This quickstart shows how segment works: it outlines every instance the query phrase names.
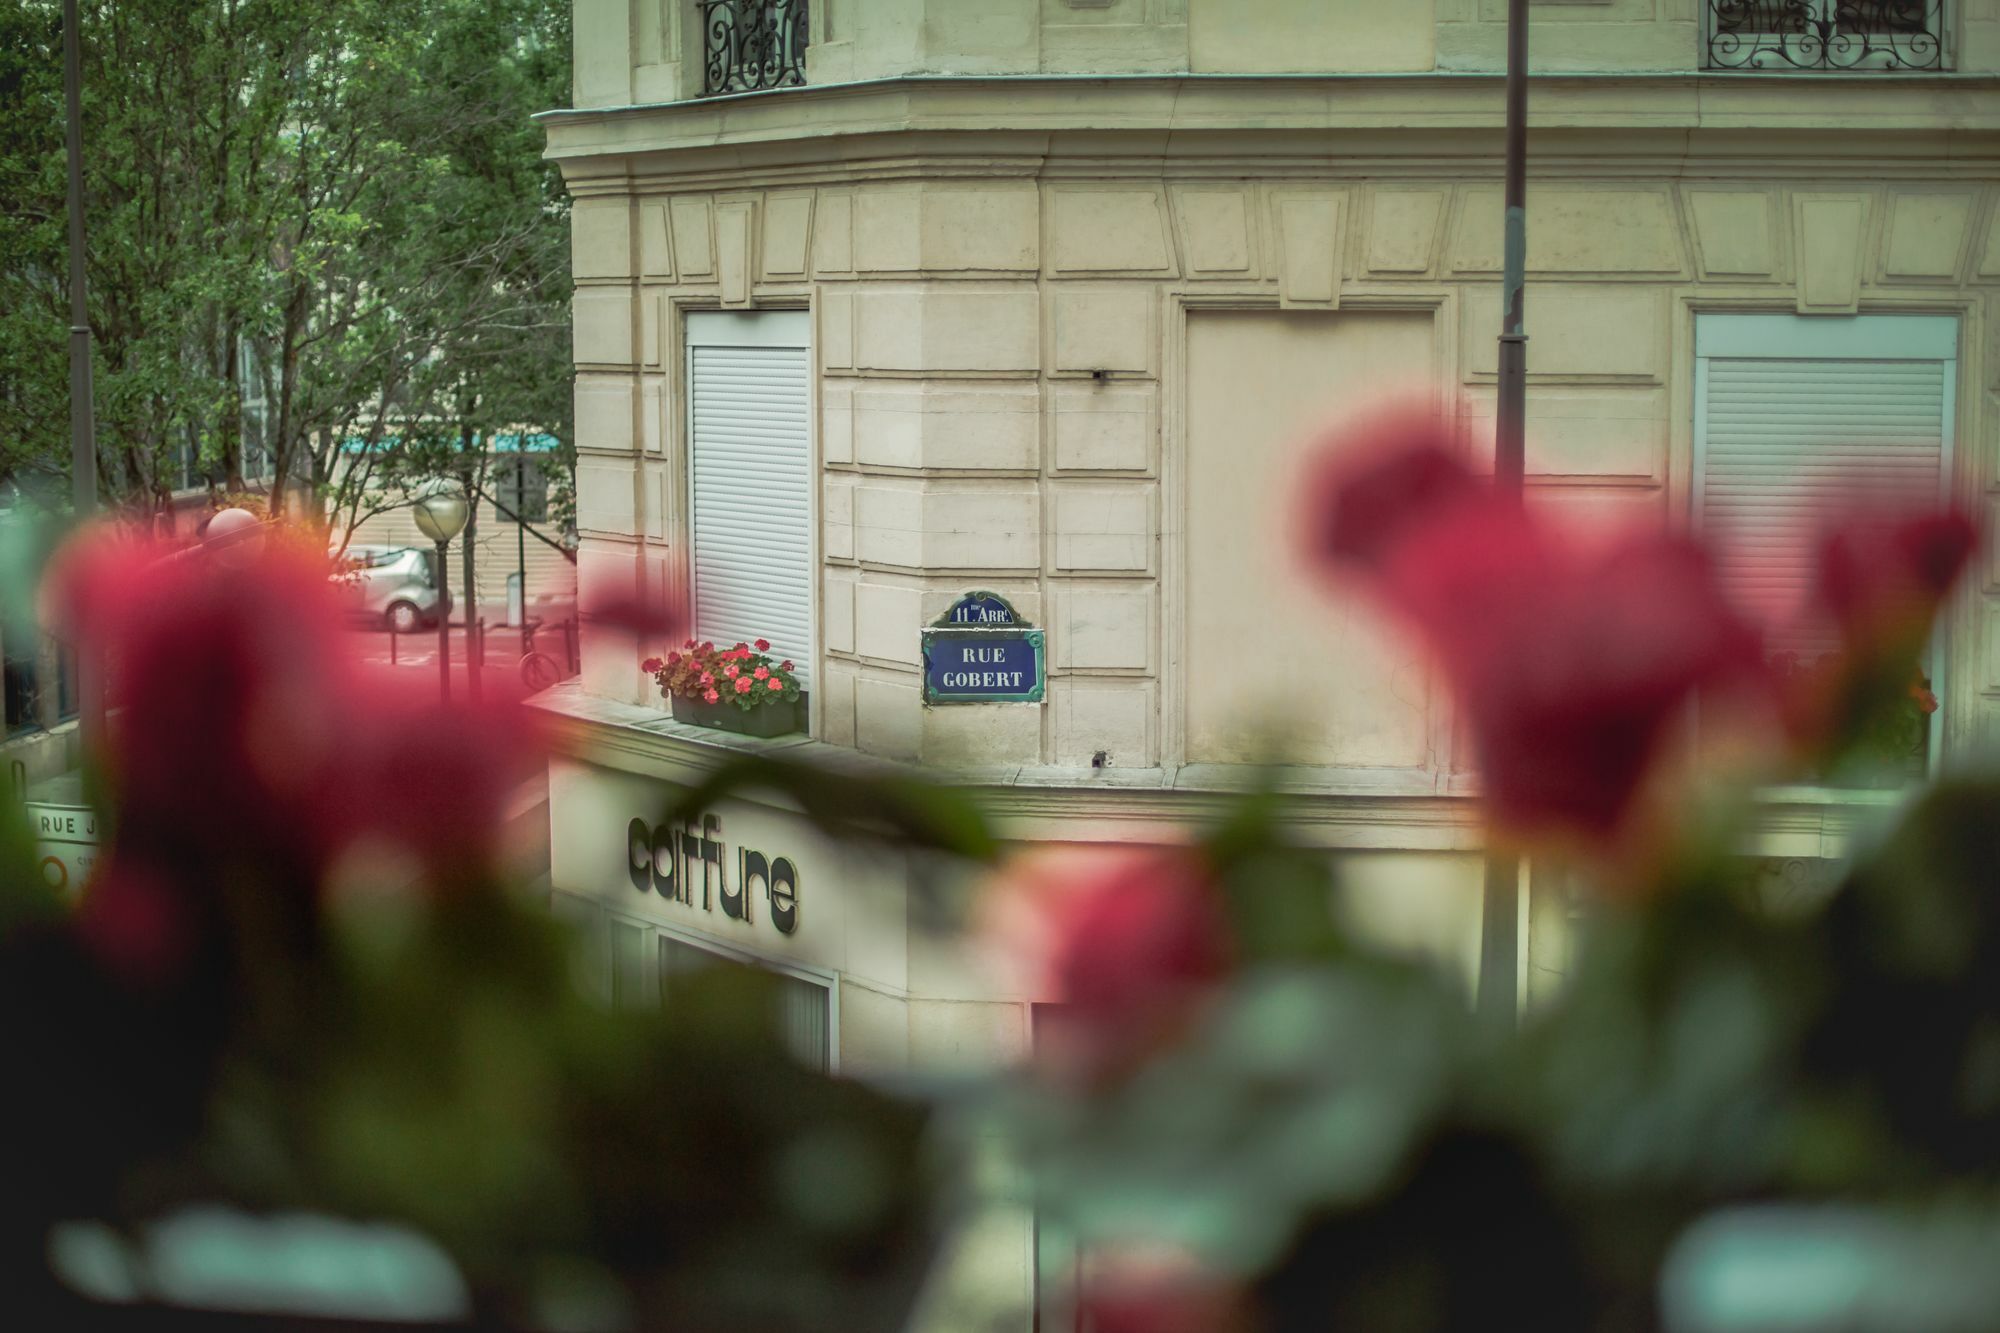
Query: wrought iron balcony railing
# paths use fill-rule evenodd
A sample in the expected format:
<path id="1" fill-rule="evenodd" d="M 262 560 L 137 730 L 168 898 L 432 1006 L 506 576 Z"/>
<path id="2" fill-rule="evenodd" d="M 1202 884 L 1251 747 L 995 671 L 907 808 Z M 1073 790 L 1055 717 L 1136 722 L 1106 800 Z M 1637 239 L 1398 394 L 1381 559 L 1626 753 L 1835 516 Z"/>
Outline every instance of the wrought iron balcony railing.
<path id="1" fill-rule="evenodd" d="M 1943 0 L 1708 0 L 1709 20 L 1704 64 L 1708 69 L 1753 72 L 1808 70 L 1940 71 L 1946 68 Z"/>
<path id="2" fill-rule="evenodd" d="M 805 53 L 809 42 L 809 0 L 699 0 L 703 39 L 703 96 L 755 91 L 804 84 Z"/>

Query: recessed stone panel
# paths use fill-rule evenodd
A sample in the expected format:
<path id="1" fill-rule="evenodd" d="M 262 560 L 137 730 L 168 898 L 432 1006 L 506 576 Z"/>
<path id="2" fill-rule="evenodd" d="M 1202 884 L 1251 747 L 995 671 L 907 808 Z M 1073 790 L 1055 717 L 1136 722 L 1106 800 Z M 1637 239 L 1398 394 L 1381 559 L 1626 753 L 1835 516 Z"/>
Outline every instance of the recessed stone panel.
<path id="1" fill-rule="evenodd" d="M 854 599 L 857 577 L 854 570 L 847 568 L 831 567 L 823 570 L 823 591 L 820 618 L 824 647 L 828 652 L 851 653 L 856 651 L 856 636 Z"/>
<path id="2" fill-rule="evenodd" d="M 807 271 L 807 258 L 813 219 L 813 194 L 809 191 L 771 193 L 765 199 L 762 232 L 762 276 L 768 280 L 802 279 Z"/>
<path id="3" fill-rule="evenodd" d="M 578 373 L 574 383 L 574 406 L 577 443 L 580 449 L 608 452 L 631 452 L 634 448 L 633 403 L 634 386 L 630 376 Z"/>
<path id="4" fill-rule="evenodd" d="M 1526 306 L 1527 365 L 1530 376 L 1539 379 L 1661 381 L 1667 369 L 1665 295 L 1657 289 L 1638 286 L 1601 287 L 1545 286 L 1535 289 Z M 1500 290 L 1490 285 L 1469 289 L 1461 301 L 1462 362 L 1470 378 L 1490 377 L 1497 374 L 1497 336 L 1500 326 Z"/>
<path id="5" fill-rule="evenodd" d="M 1529 272 L 1677 274 L 1686 269 L 1679 222 L 1671 195 L 1663 188 L 1623 189 L 1569 188 L 1543 184 L 1529 191 L 1526 220 L 1527 242 L 1526 265 Z M 1498 188 L 1481 186 L 1461 189 L 1449 251 L 1451 269 L 1458 272 L 1499 272 L 1503 267 L 1504 221 L 1503 195 Z"/>
<path id="6" fill-rule="evenodd" d="M 1256 275 L 1257 261 L 1252 195 L 1242 187 L 1191 187 L 1176 188 L 1172 194 L 1188 276 L 1198 278 L 1248 278 Z"/>
<path id="7" fill-rule="evenodd" d="M 920 221 L 920 267 L 930 272 L 1003 273 L 1031 273 L 1039 267 L 1040 192 L 1031 181 L 975 185 L 935 184 L 923 188 Z"/>
<path id="8" fill-rule="evenodd" d="M 850 560 L 855 558 L 855 477 L 850 473 L 829 472 L 822 474 L 822 507 L 821 520 L 824 557 L 829 560 Z"/>
<path id="9" fill-rule="evenodd" d="M 855 650 L 859 656 L 917 666 L 921 662 L 919 609 L 921 592 L 915 585 L 877 582 L 864 575 L 855 586 Z"/>
<path id="10" fill-rule="evenodd" d="M 754 201 L 738 199 L 718 203 L 715 210 L 716 266 L 721 288 L 721 301 L 725 306 L 748 305 L 751 279 L 752 234 L 755 218 Z"/>
<path id="11" fill-rule="evenodd" d="M 1087 286 L 1063 284 L 1054 288 L 1051 295 L 1054 367 L 1059 372 L 1151 372 L 1156 336 L 1154 326 L 1155 297 L 1151 285 Z"/>
<path id="12" fill-rule="evenodd" d="M 925 764 L 981 769 L 1040 763 L 1043 708 L 1037 704 L 995 704 L 963 707 L 932 707 L 921 713 L 921 758 Z M 937 1007 L 963 1011 L 970 1006 L 955 1004 Z"/>
<path id="13" fill-rule="evenodd" d="M 1034 287 L 992 287 L 940 283 L 927 286 L 863 290 L 857 294 L 856 368 L 870 370 L 954 372 L 1030 372 L 1039 364 L 1039 309 Z"/>
<path id="14" fill-rule="evenodd" d="M 865 383 L 854 392 L 854 461 L 863 465 L 932 469 L 998 469 L 1026 471 L 1039 467 L 1040 393 L 1034 385 L 996 385 L 987 389 L 923 382 Z"/>
<path id="15" fill-rule="evenodd" d="M 1777 272 L 1777 246 L 1772 195 L 1766 190 L 1687 189 L 1683 195 L 1693 227 L 1701 276 L 1708 278 L 1769 278 Z"/>
<path id="16" fill-rule="evenodd" d="M 1871 196 L 1860 194 L 1834 194 L 1802 193 L 1792 195 L 1792 217 L 1797 277 L 1797 306 L 1800 313 L 1852 313 L 1857 309 Z"/>
<path id="17" fill-rule="evenodd" d="M 666 413 L 671 396 L 665 377 L 658 375 L 648 375 L 641 380 L 640 444 L 646 454 L 656 455 L 661 453 L 672 434 L 667 428 Z"/>
<path id="18" fill-rule="evenodd" d="M 1969 191 L 1927 193 L 1897 193 L 1891 199 L 1883 245 L 1882 275 L 1894 279 L 1955 280 L 1962 266 L 1973 217 L 1975 196 Z"/>
<path id="19" fill-rule="evenodd" d="M 1147 768 L 1158 764 L 1157 730 L 1158 710 L 1154 685 L 1148 681 L 1093 680 L 1070 677 L 1050 682 L 1053 752 L 1050 760 L 1061 767 L 1090 767 L 1100 754 L 1106 768 Z"/>
<path id="20" fill-rule="evenodd" d="M 631 210 L 629 200 L 623 197 L 593 198 L 575 200 L 571 212 L 572 276 L 579 280 L 598 278 L 623 278 L 632 276 L 630 222 Z"/>
<path id="21" fill-rule="evenodd" d="M 913 480 L 870 479 L 856 487 L 854 500 L 855 556 L 862 561 L 909 568 L 921 568 L 924 564 L 924 513 L 921 483 Z"/>
<path id="22" fill-rule="evenodd" d="M 573 357 L 578 365 L 631 365 L 634 360 L 633 319 L 633 292 L 623 285 L 615 287 L 579 288 L 573 297 L 572 312 Z"/>
<path id="23" fill-rule="evenodd" d="M 1446 190 L 1377 189 L 1371 194 L 1366 265 L 1371 272 L 1389 274 L 1421 274 L 1429 272 L 1434 264 L 1440 225 L 1449 196 Z"/>
<path id="24" fill-rule="evenodd" d="M 1099 572 L 1142 573 L 1150 569 L 1155 542 L 1154 491 L 1149 484 L 1071 481 L 1051 483 L 1054 569 L 1060 572 Z"/>
<path id="25" fill-rule="evenodd" d="M 1050 266 L 1057 273 L 1113 272 L 1167 273 L 1174 270 L 1172 243 L 1167 227 L 1164 195 L 1158 188 L 1134 189 L 1083 188 L 1059 186 L 1049 190 L 1051 247 Z"/>
<path id="26" fill-rule="evenodd" d="M 1528 397 L 1525 448 L 1529 475 L 1611 478 L 1658 484 L 1664 481 L 1669 426 L 1665 392 L 1657 388 L 1613 386 L 1599 388 L 1550 386 Z M 1495 426 L 1494 391 L 1482 388 L 1468 394 L 1468 456 L 1483 469 L 1490 469 Z"/>
<path id="27" fill-rule="evenodd" d="M 814 691 L 814 701 L 819 715 L 815 738 L 831 745 L 852 746 L 856 744 L 855 707 L 855 672 L 849 664 L 828 660 L 821 665 Z"/>
<path id="28" fill-rule="evenodd" d="M 864 673 L 855 681 L 855 726 L 857 746 L 864 751 L 895 759 L 914 760 L 920 756 L 922 707 L 921 688 L 913 674 L 907 683 Z M 873 1038 L 883 1029 L 872 1024 L 868 1029 L 857 1025 L 856 1032 L 865 1031 Z M 843 1058 L 849 1054 L 847 1023 L 843 1021 Z M 843 1020 L 855 1011 L 853 1005 L 842 1003 Z M 877 992 L 856 991 L 857 995 L 887 1000 Z"/>
<path id="29" fill-rule="evenodd" d="M 1154 407 L 1157 391 L 1153 385 L 1084 384 L 1059 383 L 1051 387 L 1051 424 L 1054 466 L 1060 470 L 1149 472 L 1154 465 L 1155 443 Z"/>
<path id="30" fill-rule="evenodd" d="M 933 570 L 981 570 L 1030 569 L 1040 567 L 1041 503 L 1039 488 L 1032 482 L 997 484 L 962 481 L 926 482 L 923 497 L 923 567 Z"/>
<path id="31" fill-rule="evenodd" d="M 1052 663 L 1061 670 L 1151 671 L 1154 664 L 1156 594 L 1151 584 L 1094 585 L 1059 581 L 1052 586 L 1049 649 Z"/>
<path id="32" fill-rule="evenodd" d="M 1978 276 L 1985 278 L 2000 278 L 2000 206 L 1992 210 L 1978 265 Z"/>
<path id="33" fill-rule="evenodd" d="M 576 469 L 576 508 L 578 529 L 585 532 L 630 536 L 637 535 L 638 525 L 635 512 L 633 464 L 628 461 L 579 458 Z"/>
<path id="34" fill-rule="evenodd" d="M 706 280 L 714 276 L 713 244 L 709 200 L 706 196 L 676 196 L 668 204 L 674 254 L 679 278 L 683 281 Z"/>
<path id="35" fill-rule="evenodd" d="M 1279 254 L 1278 274 L 1281 305 L 1330 307 L 1338 304 L 1346 201 L 1344 194 L 1282 192 L 1273 195 L 1272 207 Z"/>
<path id="36" fill-rule="evenodd" d="M 818 314 L 818 338 L 821 363 L 827 370 L 852 370 L 855 364 L 854 343 L 854 316 L 856 303 L 854 293 L 845 286 L 823 286 L 818 289 L 815 304 Z"/>
<path id="37" fill-rule="evenodd" d="M 671 279 L 673 275 L 671 240 L 669 228 L 667 204 L 662 199 L 641 202 L 639 209 L 640 243 L 640 270 L 643 275 L 652 278 Z"/>
<path id="38" fill-rule="evenodd" d="M 843 275 L 853 272 L 853 195 L 843 192 L 822 191 L 818 196 L 812 233 L 813 264 L 815 273 L 822 275 Z"/>
<path id="39" fill-rule="evenodd" d="M 820 437 L 822 461 L 829 465 L 851 463 L 853 459 L 853 381 L 825 380 L 822 384 L 822 399 Z"/>

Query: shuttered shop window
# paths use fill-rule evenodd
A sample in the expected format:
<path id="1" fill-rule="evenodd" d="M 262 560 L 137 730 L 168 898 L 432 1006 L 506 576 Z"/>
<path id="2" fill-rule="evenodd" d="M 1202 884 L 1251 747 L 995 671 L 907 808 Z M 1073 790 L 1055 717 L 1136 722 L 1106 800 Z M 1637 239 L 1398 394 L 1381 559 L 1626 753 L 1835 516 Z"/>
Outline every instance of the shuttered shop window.
<path id="1" fill-rule="evenodd" d="M 1815 577 L 1817 544 L 1828 527 L 1874 509 L 1934 502 L 1944 493 L 1949 475 L 1956 366 L 1956 320 L 1921 316 L 1806 317 L 1801 316 L 1703 316 L 1697 322 L 1695 511 L 1698 525 L 1719 551 L 1721 575 L 1728 593 L 1766 625 L 1772 654 L 1791 653 L 1805 666 L 1838 646 L 1831 625 L 1803 618 Z"/>
<path id="2" fill-rule="evenodd" d="M 812 660 L 812 524 L 809 429 L 810 378 L 804 314 L 790 312 L 690 315 L 688 321 L 688 395 L 690 436 L 691 556 L 695 636 L 724 644 L 768 638 L 775 654 L 798 663 L 810 680 Z"/>

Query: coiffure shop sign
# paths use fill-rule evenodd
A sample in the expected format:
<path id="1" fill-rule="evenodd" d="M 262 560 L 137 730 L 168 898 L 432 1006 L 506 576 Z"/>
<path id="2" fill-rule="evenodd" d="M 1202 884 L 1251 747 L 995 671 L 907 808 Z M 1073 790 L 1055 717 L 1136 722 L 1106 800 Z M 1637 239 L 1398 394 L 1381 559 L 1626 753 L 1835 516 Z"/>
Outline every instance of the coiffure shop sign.
<path id="1" fill-rule="evenodd" d="M 641 893 L 652 891 L 669 901 L 708 912 L 720 911 L 724 917 L 753 926 L 764 920 L 781 935 L 792 936 L 799 929 L 800 875 L 794 860 L 744 846 L 731 847 L 724 839 L 720 815 L 706 814 L 678 825 L 649 823 L 637 817 L 629 821 L 627 863 L 630 882 Z"/>

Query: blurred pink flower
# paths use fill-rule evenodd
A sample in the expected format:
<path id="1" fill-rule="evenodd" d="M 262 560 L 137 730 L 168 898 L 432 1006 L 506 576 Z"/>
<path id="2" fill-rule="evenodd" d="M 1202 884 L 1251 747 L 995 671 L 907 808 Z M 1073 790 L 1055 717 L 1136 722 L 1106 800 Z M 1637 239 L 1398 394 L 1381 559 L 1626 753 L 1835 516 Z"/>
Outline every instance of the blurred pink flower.
<path id="1" fill-rule="evenodd" d="M 135 959 L 132 936 L 174 937 L 166 921 L 204 922 L 227 884 L 281 886 L 309 913 L 339 856 L 363 842 L 384 843 L 413 856 L 430 872 L 432 888 L 474 880 L 494 865 L 504 812 L 520 783 L 540 762 L 539 737 L 519 706 L 500 697 L 497 677 L 483 706 L 440 706 L 434 680 L 359 664 L 329 582 L 326 555 L 308 542 L 273 532 L 256 560 L 242 564 L 84 533 L 60 556 L 50 582 L 57 621 L 103 663 L 108 708 L 102 759 L 114 815 L 102 886 L 87 887 L 79 927 L 109 961 Z"/>
<path id="2" fill-rule="evenodd" d="M 1175 1250 L 1150 1248 L 1091 1253 L 1078 1299 L 1078 1326 L 1094 1333 L 1243 1333 L 1253 1327 L 1243 1294 L 1219 1275 L 1201 1266 L 1196 1260 Z"/>
<path id="3" fill-rule="evenodd" d="M 1027 984 L 1060 1007 L 1037 1052 L 1054 1074 L 1092 1082 L 1115 1077 L 1176 1036 L 1232 966 L 1233 942 L 1217 889 L 1195 854 L 1179 847 L 1069 847 L 1017 857 L 988 889 L 984 906 L 1002 954 L 1028 969 Z"/>
<path id="4" fill-rule="evenodd" d="M 1480 767 L 1489 817 L 1502 830 L 1523 837 L 1576 836 L 1600 843 L 1619 834 L 1676 719 L 1697 689 L 1762 683 L 1761 637 L 1724 599 L 1705 551 L 1685 538 L 1655 529 L 1630 531 L 1608 546 L 1587 545 L 1538 518 L 1458 462 L 1443 430 L 1404 424 L 1380 438 L 1334 438 L 1313 466 L 1312 492 L 1321 510 L 1308 547 L 1324 572 L 1355 577 L 1427 643 L 1461 701 Z"/>
<path id="5" fill-rule="evenodd" d="M 739 694 L 746 693 L 753 688 L 753 683 L 748 676 L 735 676 L 734 683 L 734 691 Z M 735 674 L 732 669 L 731 675 Z"/>

